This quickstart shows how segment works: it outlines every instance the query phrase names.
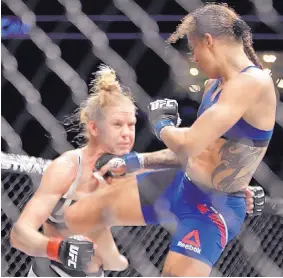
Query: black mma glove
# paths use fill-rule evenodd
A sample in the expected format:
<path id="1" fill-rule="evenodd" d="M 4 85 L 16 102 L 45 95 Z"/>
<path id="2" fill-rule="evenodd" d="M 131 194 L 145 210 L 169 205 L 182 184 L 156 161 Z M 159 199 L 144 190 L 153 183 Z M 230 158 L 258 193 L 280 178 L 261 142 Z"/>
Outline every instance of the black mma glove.
<path id="1" fill-rule="evenodd" d="M 257 216 L 262 214 L 265 203 L 265 194 L 263 188 L 260 186 L 249 186 L 249 189 L 253 191 L 254 192 L 253 203 L 254 206 L 253 211 L 251 214 L 247 214 L 250 216 Z"/>
<path id="2" fill-rule="evenodd" d="M 109 166 L 110 170 L 109 170 L 104 174 L 104 178 L 111 177 L 123 176 L 127 173 L 131 173 L 135 171 L 139 170 L 143 168 L 143 160 L 141 156 L 137 153 L 136 152 L 132 152 L 125 155 L 121 156 L 114 155 L 109 153 L 104 154 L 100 157 L 98 159 L 96 163 L 95 167 L 98 171 L 109 162 Z"/>
<path id="3" fill-rule="evenodd" d="M 161 129 L 167 126 L 179 126 L 181 122 L 181 120 L 179 117 L 178 108 L 178 104 L 176 100 L 170 99 L 164 99 L 162 100 L 157 100 L 153 102 L 151 102 L 148 106 L 148 117 L 151 124 L 151 126 L 155 134 L 159 140 L 161 140 L 160 135 Z"/>
<path id="4" fill-rule="evenodd" d="M 71 270 L 84 271 L 86 270 L 88 265 L 91 261 L 92 257 L 94 254 L 94 243 L 81 236 L 72 236 L 63 240 L 56 238 L 50 238 L 49 242 L 47 246 L 47 255 L 49 259 L 61 262 L 64 267 Z"/>

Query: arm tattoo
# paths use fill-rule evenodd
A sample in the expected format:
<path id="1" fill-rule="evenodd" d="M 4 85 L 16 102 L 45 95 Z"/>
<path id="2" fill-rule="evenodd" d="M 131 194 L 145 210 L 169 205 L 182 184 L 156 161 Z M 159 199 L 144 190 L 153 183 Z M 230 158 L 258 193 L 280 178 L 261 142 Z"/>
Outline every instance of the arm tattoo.
<path id="1" fill-rule="evenodd" d="M 217 189 L 228 193 L 237 191 L 243 188 L 250 180 L 256 169 L 255 165 L 256 166 L 260 157 L 262 157 L 263 149 L 258 147 L 253 147 L 245 145 L 230 141 L 226 141 L 220 149 L 219 152 L 221 156 L 221 164 L 214 169 L 211 176 L 211 180 L 213 187 Z M 239 174 L 243 169 L 246 173 L 240 176 Z M 218 177 L 217 182 L 216 177 Z"/>
<path id="2" fill-rule="evenodd" d="M 183 164 L 180 158 L 177 157 L 171 150 L 167 149 L 163 150 L 150 153 L 146 153 L 142 154 L 144 159 L 144 168 L 158 169 L 159 168 L 181 168 Z"/>

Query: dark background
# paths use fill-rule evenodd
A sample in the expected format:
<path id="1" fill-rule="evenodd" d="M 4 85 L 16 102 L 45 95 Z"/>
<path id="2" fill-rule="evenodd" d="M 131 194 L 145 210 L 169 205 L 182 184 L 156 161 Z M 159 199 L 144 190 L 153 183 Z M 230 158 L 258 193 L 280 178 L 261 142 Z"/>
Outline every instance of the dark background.
<path id="1" fill-rule="evenodd" d="M 117 34 L 118 38 L 109 41 L 111 47 L 128 62 L 135 71 L 138 78 L 137 82 L 151 97 L 171 95 L 176 89 L 174 82 L 170 82 L 171 72 L 170 67 L 157 55 L 143 44 L 142 39 L 119 39 L 120 33 L 140 33 L 139 29 L 130 21 L 126 22 L 104 21 L 96 20 L 95 23 L 105 32 L 110 35 Z M 78 105 L 70 101 L 71 93 L 69 87 L 53 72 L 45 64 L 44 55 L 30 39 L 2 39 L 2 42 L 18 62 L 18 69 L 34 86 L 41 93 L 42 103 L 59 121 L 63 121 L 64 117 L 70 115 Z M 6 120 L 21 137 L 23 144 L 23 148 L 29 155 L 52 159 L 59 155 L 52 147 L 50 143 L 50 136 L 25 108 L 26 102 L 24 97 L 18 93 L 17 89 L 2 76 L 2 115 Z M 52 39 L 61 49 L 62 57 L 80 76 L 88 84 L 92 74 L 97 68 L 101 61 L 91 54 L 92 44 L 86 39 L 62 39 Z M 276 123 L 273 137 L 264 160 L 275 173 L 283 178 L 283 128 Z M 179 15 L 180 18 L 186 14 L 185 10 L 173 0 L 164 1 L 164 6 L 160 9 L 160 0 L 135 0 L 149 15 Z M 97 1 L 81 0 L 83 12 L 89 15 L 124 15 L 109 1 L 104 0 Z M 65 15 L 65 9 L 58 1 L 45 0 L 47 1 L 24 1 L 36 15 Z M 183 89 L 185 97 L 176 96 L 179 102 L 183 125 L 189 125 L 194 121 L 199 103 L 190 99 L 189 94 Z M 164 146 L 148 132 L 147 136 L 151 137 L 149 144 L 140 144 L 140 132 L 147 124 L 143 113 L 139 112 L 137 128 L 137 142 L 134 148 L 138 151 L 151 151 L 159 149 Z M 37 22 L 38 26 L 46 33 L 80 33 L 80 31 L 68 21 L 54 21 L 48 22 Z M 254 44 L 255 51 L 283 51 L 283 39 L 279 40 L 255 39 Z M 221 1 L 229 3 L 240 15 L 257 15 L 253 4 L 247 0 L 237 1 Z M 257 16 L 257 20 L 247 21 L 255 34 L 277 34 L 269 26 L 261 22 Z M 159 21 L 158 25 L 161 33 L 167 34 L 174 31 L 178 21 Z M 283 0 L 273 1 L 273 6 L 282 17 L 283 11 Z M 2 16 L 13 16 L 14 14 L 2 3 Z M 141 52 L 139 59 L 135 60 L 130 58 L 134 47 Z M 282 61 L 277 61 L 277 71 L 274 76 L 283 75 Z M 72 140 L 76 134 L 75 132 L 68 132 L 68 139 L 73 145 L 77 146 Z M 6 142 L 2 139 L 2 151 L 9 152 Z M 184 43 L 180 43 L 175 46 L 179 49 L 185 50 Z M 279 94 L 282 102 L 282 90 Z M 204 84 L 199 84 L 202 88 Z"/>

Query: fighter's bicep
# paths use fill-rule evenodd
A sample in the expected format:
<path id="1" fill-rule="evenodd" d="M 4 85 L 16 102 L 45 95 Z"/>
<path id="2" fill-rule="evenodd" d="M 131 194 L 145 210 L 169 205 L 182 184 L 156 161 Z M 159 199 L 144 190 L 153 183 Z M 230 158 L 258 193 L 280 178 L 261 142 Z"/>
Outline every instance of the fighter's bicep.
<path id="1" fill-rule="evenodd" d="M 31 225 L 34 227 L 38 228 L 45 222 L 48 217 L 52 212 L 60 198 L 66 193 L 73 179 L 73 175 L 74 171 L 70 168 L 66 168 L 66 162 L 58 160 L 51 163 L 46 170 L 42 178 L 40 185 L 33 196 L 24 209 L 18 221 L 23 221 L 27 224 Z"/>
<path id="2" fill-rule="evenodd" d="M 39 194 L 35 194 L 32 198 L 27 204 L 22 213 L 18 221 L 24 221 L 24 223 L 36 228 L 38 228 L 45 222 L 52 212 L 52 211 L 61 197 L 63 195 L 56 193 L 58 194 L 43 194 L 37 193 Z"/>

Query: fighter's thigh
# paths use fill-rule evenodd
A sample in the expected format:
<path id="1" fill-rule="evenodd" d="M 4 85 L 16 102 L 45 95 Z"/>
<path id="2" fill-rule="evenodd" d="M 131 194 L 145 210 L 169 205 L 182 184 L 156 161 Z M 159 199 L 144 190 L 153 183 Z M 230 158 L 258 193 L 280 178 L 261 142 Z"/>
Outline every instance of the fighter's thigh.
<path id="1" fill-rule="evenodd" d="M 89 232 L 95 225 L 97 229 L 107 226 L 128 225 L 143 225 L 145 224 L 141 208 L 138 191 L 136 177 L 135 175 L 130 175 L 113 181 L 113 184 L 99 189 L 89 196 L 78 201 L 67 209 L 65 212 L 65 219 L 68 227 L 74 232 Z"/>
<path id="2" fill-rule="evenodd" d="M 202 215 L 197 216 L 192 214 L 188 219 L 184 219 L 178 223 L 177 229 L 172 239 L 170 246 L 170 251 L 164 267 L 165 275 L 171 273 L 180 276 L 208 276 L 212 267 L 216 262 L 220 256 L 227 242 L 227 229 L 225 224 L 221 222 L 222 220 L 218 218 L 213 222 L 209 215 Z"/>
<path id="3" fill-rule="evenodd" d="M 108 204 L 103 211 L 103 216 L 106 221 L 106 225 L 113 226 L 140 226 L 146 224 L 144 220 L 143 214 L 141 208 L 141 203 L 139 194 L 137 178 L 135 174 L 122 178 L 117 180 L 107 188 L 107 192 L 105 191 L 104 201 Z"/>
<path id="4" fill-rule="evenodd" d="M 169 251 L 165 261 L 164 267 L 162 272 L 162 276 L 167 277 L 208 277 L 211 271 L 211 267 L 203 262 L 199 260 L 195 259 L 173 251 Z"/>
<path id="5" fill-rule="evenodd" d="M 108 198 L 109 206 L 109 212 L 111 223 L 115 223 L 115 225 L 136 225 L 155 224 L 166 222 L 173 220 L 171 209 L 172 200 L 174 193 L 174 188 L 179 185 L 183 177 L 183 172 L 176 169 L 161 169 L 154 171 L 148 171 L 137 175 L 133 174 L 115 181 L 111 186 L 112 193 L 107 193 L 112 196 Z M 116 187 L 122 189 L 117 191 Z"/>

